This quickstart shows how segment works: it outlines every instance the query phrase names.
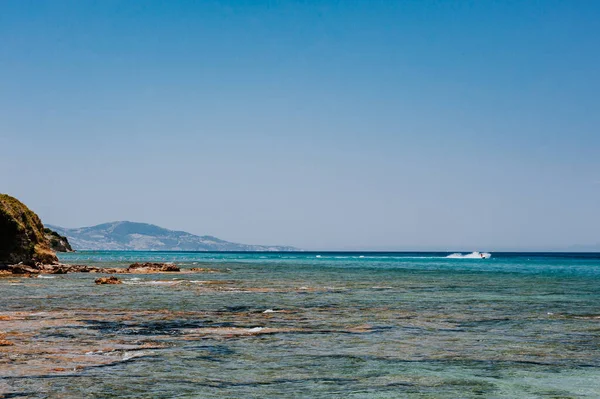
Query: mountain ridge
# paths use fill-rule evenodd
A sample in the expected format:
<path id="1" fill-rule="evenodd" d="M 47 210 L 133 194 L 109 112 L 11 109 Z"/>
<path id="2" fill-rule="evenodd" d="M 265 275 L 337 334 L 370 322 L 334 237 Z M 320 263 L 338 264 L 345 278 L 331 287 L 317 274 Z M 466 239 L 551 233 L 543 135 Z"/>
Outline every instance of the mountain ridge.
<path id="1" fill-rule="evenodd" d="M 115 221 L 87 227 L 73 228 L 67 228 L 48 224 L 47 226 L 62 235 L 66 236 L 75 250 L 119 250 L 182 251 L 262 251 L 266 252 L 277 251 L 295 251 L 299 249 L 289 246 L 241 244 L 227 241 L 208 235 L 199 236 L 183 231 L 167 229 L 153 224 L 127 221 Z"/>

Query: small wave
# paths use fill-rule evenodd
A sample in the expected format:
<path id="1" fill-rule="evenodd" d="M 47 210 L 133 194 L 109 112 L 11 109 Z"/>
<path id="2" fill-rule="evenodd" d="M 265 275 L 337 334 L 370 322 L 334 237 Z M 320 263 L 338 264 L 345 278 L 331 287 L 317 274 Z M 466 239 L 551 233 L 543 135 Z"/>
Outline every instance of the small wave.
<path id="1" fill-rule="evenodd" d="M 369 260 L 373 259 L 394 260 L 420 259 L 442 259 L 446 257 L 442 256 L 412 256 L 406 255 L 394 256 L 387 255 L 383 256 L 362 256 L 358 258 L 370 259 Z"/>
<path id="2" fill-rule="evenodd" d="M 476 251 L 468 254 L 456 253 L 451 254 L 446 257 L 446 258 L 457 259 L 487 259 L 491 258 L 491 254 L 489 253 L 483 252 L 481 253 Z"/>
<path id="3" fill-rule="evenodd" d="M 48 279 L 53 279 L 57 277 L 53 276 L 39 275 L 38 275 L 37 278 Z"/>
<path id="4" fill-rule="evenodd" d="M 172 281 L 164 280 L 152 280 L 148 281 L 144 280 L 144 281 L 135 280 L 131 279 L 132 280 L 125 280 L 124 279 L 123 284 L 132 285 L 141 285 L 164 286 L 173 286 L 181 284 L 185 282 L 187 281 L 185 280 L 170 280 Z"/>
<path id="5" fill-rule="evenodd" d="M 122 359 L 123 361 L 127 361 L 138 357 L 146 356 L 148 353 L 149 352 L 142 351 L 140 352 L 124 352 Z"/>

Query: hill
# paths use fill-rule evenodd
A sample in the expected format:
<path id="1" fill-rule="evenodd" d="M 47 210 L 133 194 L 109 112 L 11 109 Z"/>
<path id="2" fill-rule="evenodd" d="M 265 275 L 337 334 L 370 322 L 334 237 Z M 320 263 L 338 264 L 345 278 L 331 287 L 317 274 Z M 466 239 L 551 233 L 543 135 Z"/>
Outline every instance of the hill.
<path id="1" fill-rule="evenodd" d="M 39 217 L 25 205 L 15 198 L 5 194 L 0 194 L 0 265 L 5 265 L 16 264 L 21 262 L 30 265 L 41 263 L 51 263 L 59 261 L 51 248 L 50 243 L 44 232 L 44 227 Z"/>
<path id="2" fill-rule="evenodd" d="M 298 249 L 287 246 L 249 245 L 230 242 L 211 236 L 199 236 L 181 231 L 174 231 L 150 224 L 125 221 L 118 221 L 89 227 L 75 228 L 65 228 L 57 226 L 46 225 L 60 234 L 66 236 L 75 250 L 134 250 L 195 251 L 293 251 Z"/>

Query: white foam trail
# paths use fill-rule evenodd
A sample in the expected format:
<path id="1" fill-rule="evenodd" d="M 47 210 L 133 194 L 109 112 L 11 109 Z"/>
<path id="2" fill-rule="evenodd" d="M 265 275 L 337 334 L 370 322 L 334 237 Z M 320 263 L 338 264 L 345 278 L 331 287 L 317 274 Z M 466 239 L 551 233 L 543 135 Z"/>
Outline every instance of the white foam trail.
<path id="1" fill-rule="evenodd" d="M 268 313 L 272 313 L 276 312 L 272 309 L 268 309 L 262 312 L 262 313 L 266 314 Z"/>
<path id="2" fill-rule="evenodd" d="M 250 328 L 248 331 L 248 332 L 253 333 L 262 331 L 265 328 L 261 327 L 253 327 L 255 328 Z"/>
<path id="3" fill-rule="evenodd" d="M 491 258 L 491 254 L 489 253 L 484 253 L 486 252 L 481 253 L 476 251 L 468 254 L 456 253 L 454 253 L 449 255 L 445 258 L 458 259 L 487 259 Z"/>
<path id="4" fill-rule="evenodd" d="M 53 276 L 39 275 L 38 275 L 37 278 L 48 279 L 53 279 L 57 277 Z"/>

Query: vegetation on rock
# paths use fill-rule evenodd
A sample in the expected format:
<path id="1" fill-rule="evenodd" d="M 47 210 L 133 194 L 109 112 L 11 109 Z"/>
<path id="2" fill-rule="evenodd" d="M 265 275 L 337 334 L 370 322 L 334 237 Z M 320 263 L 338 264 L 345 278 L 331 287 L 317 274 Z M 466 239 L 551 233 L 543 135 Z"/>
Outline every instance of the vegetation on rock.
<path id="1" fill-rule="evenodd" d="M 5 265 L 21 263 L 32 265 L 39 263 L 47 264 L 58 262 L 56 255 L 52 250 L 49 242 L 44 233 L 44 227 L 39 217 L 25 205 L 15 198 L 5 194 L 0 194 L 0 263 Z"/>
<path id="2" fill-rule="evenodd" d="M 73 252 L 73 250 L 67 238 L 67 237 L 61 235 L 55 231 L 48 228 L 44 228 L 44 233 L 46 238 L 49 242 L 51 249 L 57 252 Z"/>

